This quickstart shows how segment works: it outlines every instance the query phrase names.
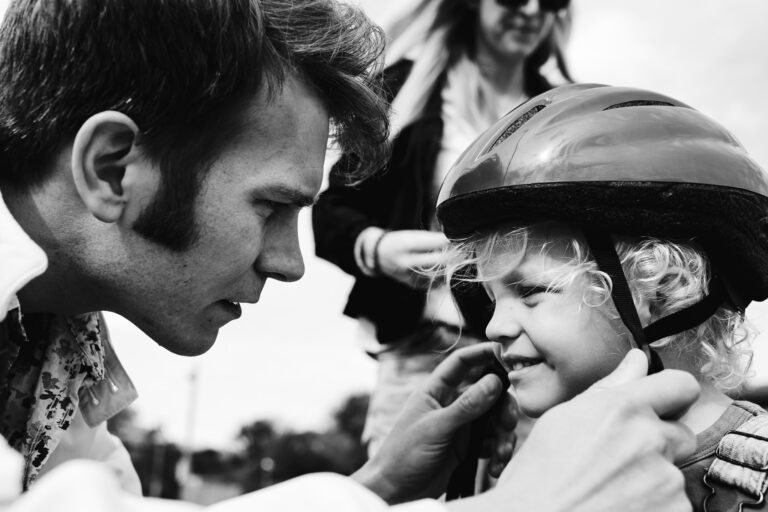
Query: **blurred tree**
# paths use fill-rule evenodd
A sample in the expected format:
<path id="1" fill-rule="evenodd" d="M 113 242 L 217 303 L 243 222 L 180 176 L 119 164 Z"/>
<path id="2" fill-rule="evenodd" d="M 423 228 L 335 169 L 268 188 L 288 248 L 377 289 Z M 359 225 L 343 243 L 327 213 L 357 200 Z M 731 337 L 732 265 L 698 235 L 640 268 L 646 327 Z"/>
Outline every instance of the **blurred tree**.
<path id="1" fill-rule="evenodd" d="M 354 452 L 354 441 L 345 434 L 331 431 L 322 433 L 313 432 L 291 433 L 286 433 L 278 439 L 274 456 L 275 465 L 274 474 L 275 483 L 309 473 L 320 472 L 333 472 L 347 475 L 357 469 L 352 456 Z"/>
<path id="2" fill-rule="evenodd" d="M 191 454 L 191 472 L 195 474 L 203 476 L 212 475 L 220 475 L 225 473 L 230 469 L 231 461 L 223 454 L 217 450 L 209 449 L 204 449 Z"/>
<path id="3" fill-rule="evenodd" d="M 365 447 L 362 443 L 362 435 L 369 403 L 370 396 L 366 394 L 357 394 L 349 397 L 335 413 L 334 418 L 336 429 L 347 436 L 353 443 L 348 455 L 352 470 L 344 474 L 350 474 L 363 465 L 367 459 L 367 451 Z"/>
<path id="4" fill-rule="evenodd" d="M 309 473 L 326 471 L 349 475 L 361 466 L 366 460 L 365 450 L 360 440 L 369 398 L 365 395 L 354 395 L 345 400 L 333 416 L 334 422 L 332 428 L 324 432 L 302 432 L 278 431 L 272 422 L 260 420 L 241 428 L 239 438 L 245 445 L 245 459 L 241 482 L 244 491 L 256 490 L 265 486 Z"/>
<path id="5" fill-rule="evenodd" d="M 332 472 L 349 475 L 366 461 L 366 452 L 360 441 L 369 399 L 367 395 L 359 394 L 348 397 L 333 414 L 333 425 L 325 432 L 296 432 L 278 429 L 269 419 L 256 421 L 241 428 L 237 439 L 245 446 L 241 453 L 229 455 L 209 448 L 192 453 L 191 472 L 204 478 L 206 482 L 236 482 L 245 492 L 262 488 L 277 482 L 314 472 Z M 124 442 L 139 475 L 144 495 L 177 498 L 180 492 L 179 483 L 176 479 L 176 469 L 181 453 L 176 445 L 164 441 L 160 429 L 149 429 L 138 425 L 134 410 L 128 409 L 110 419 L 108 428 Z"/>
<path id="6" fill-rule="evenodd" d="M 246 451 L 246 455 L 251 459 L 258 460 L 265 456 L 269 456 L 273 453 L 275 440 L 279 436 L 273 423 L 267 420 L 260 420 L 241 428 L 238 438 L 245 443 Z"/>
<path id="7" fill-rule="evenodd" d="M 370 397 L 366 394 L 357 394 L 349 397 L 334 414 L 334 418 L 336 429 L 348 435 L 354 439 L 360 439 L 363 431 Z"/>
<path id="8" fill-rule="evenodd" d="M 245 492 L 259 489 L 271 485 L 274 481 L 273 477 L 274 467 L 274 454 L 277 440 L 279 436 L 272 422 L 265 420 L 260 420 L 241 428 L 238 439 L 245 444 L 243 468 L 240 474 L 240 484 Z"/>

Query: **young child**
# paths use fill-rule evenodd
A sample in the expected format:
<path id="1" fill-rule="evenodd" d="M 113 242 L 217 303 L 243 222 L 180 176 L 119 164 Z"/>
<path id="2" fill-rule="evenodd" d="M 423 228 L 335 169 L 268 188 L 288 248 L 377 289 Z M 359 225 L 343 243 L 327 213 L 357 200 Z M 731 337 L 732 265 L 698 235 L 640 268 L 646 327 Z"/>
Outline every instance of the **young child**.
<path id="1" fill-rule="evenodd" d="M 744 309 L 751 300 L 765 300 L 768 291 L 768 177 L 726 129 L 673 98 L 642 90 L 583 84 L 562 87 L 529 100 L 496 123 L 468 148 L 445 179 L 438 200 L 438 217 L 454 248 L 446 268 L 457 301 L 471 323 L 485 323 L 487 336 L 503 345 L 504 360 L 522 413 L 535 417 L 571 398 L 614 369 L 630 347 L 640 347 L 648 355 L 652 372 L 671 367 L 690 372 L 701 382 L 702 394 L 680 421 L 697 433 L 697 453 L 678 463 L 686 479 L 686 490 L 695 510 L 741 510 L 741 506 L 768 510 L 764 497 L 768 480 L 768 414 L 753 403 L 731 400 L 724 392 L 737 389 L 748 371 L 753 333 L 744 318 Z"/>

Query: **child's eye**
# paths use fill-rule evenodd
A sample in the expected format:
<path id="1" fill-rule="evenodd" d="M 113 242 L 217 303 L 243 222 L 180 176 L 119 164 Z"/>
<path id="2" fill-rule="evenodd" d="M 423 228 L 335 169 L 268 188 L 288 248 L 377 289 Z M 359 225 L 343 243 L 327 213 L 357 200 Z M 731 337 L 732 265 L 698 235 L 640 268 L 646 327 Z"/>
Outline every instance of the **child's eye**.
<path id="1" fill-rule="evenodd" d="M 531 286 L 521 285 L 517 287 L 519 293 L 522 298 L 526 298 L 539 293 L 545 293 L 547 290 L 547 288 L 538 286 Z"/>
<path id="2" fill-rule="evenodd" d="M 556 293 L 559 291 L 556 289 L 551 287 L 536 285 L 528 285 L 518 284 L 517 289 L 519 296 L 523 299 L 532 299 L 536 296 L 540 294 L 549 293 Z"/>

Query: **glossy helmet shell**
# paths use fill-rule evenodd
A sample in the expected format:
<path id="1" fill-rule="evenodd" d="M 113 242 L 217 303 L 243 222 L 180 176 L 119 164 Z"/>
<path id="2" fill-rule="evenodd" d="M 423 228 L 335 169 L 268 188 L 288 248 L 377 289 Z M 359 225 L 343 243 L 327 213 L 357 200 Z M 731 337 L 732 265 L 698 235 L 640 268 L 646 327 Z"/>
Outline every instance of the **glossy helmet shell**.
<path id="1" fill-rule="evenodd" d="M 743 303 L 768 297 L 768 177 L 731 133 L 705 115 L 672 98 L 645 90 L 592 84 L 563 85 L 530 100 L 503 117 L 471 144 L 450 170 L 438 195 L 437 216 L 448 238 L 461 239 L 503 222 L 526 224 L 549 220 L 566 222 L 616 234 L 647 236 L 678 240 L 695 239 L 707 251 L 715 267 Z"/>

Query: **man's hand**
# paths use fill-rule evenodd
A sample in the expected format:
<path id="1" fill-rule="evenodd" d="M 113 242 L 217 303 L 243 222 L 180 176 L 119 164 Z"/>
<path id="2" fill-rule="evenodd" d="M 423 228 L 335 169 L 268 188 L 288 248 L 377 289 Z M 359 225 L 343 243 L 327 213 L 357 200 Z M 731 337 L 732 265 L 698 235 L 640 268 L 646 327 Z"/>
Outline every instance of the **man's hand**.
<path id="1" fill-rule="evenodd" d="M 514 429 L 516 422 L 515 409 L 511 396 L 503 389 L 499 377 L 485 373 L 499 357 L 499 344 L 488 342 L 460 349 L 453 353 L 436 368 L 426 383 L 409 398 L 391 433 L 385 440 L 377 454 L 362 468 L 353 477 L 390 503 L 395 503 L 429 497 L 437 497 L 444 493 L 449 478 L 466 451 L 468 442 L 469 424 L 491 408 L 500 396 L 503 402 L 490 430 L 492 438 L 486 441 L 491 461 L 490 468 L 493 476 L 497 476 L 509 460 L 513 451 Z"/>
<path id="2" fill-rule="evenodd" d="M 633 350 L 613 373 L 579 396 L 550 410 L 539 419 L 525 444 L 504 472 L 496 488 L 480 496 L 449 503 L 449 509 L 456 511 L 466 510 L 562 512 L 643 511 L 690 511 L 691 507 L 684 492 L 684 478 L 673 462 L 695 451 L 695 437 L 689 429 L 675 421 L 698 397 L 699 386 L 691 375 L 680 371 L 669 370 L 646 377 L 647 361 L 642 351 Z"/>
<path id="3" fill-rule="evenodd" d="M 424 289 L 428 287 L 430 279 L 423 271 L 432 268 L 441 261 L 443 249 L 448 245 L 448 241 L 442 233 L 419 230 L 402 230 L 385 233 L 376 248 L 379 268 L 381 273 L 405 285 L 415 289 Z"/>

